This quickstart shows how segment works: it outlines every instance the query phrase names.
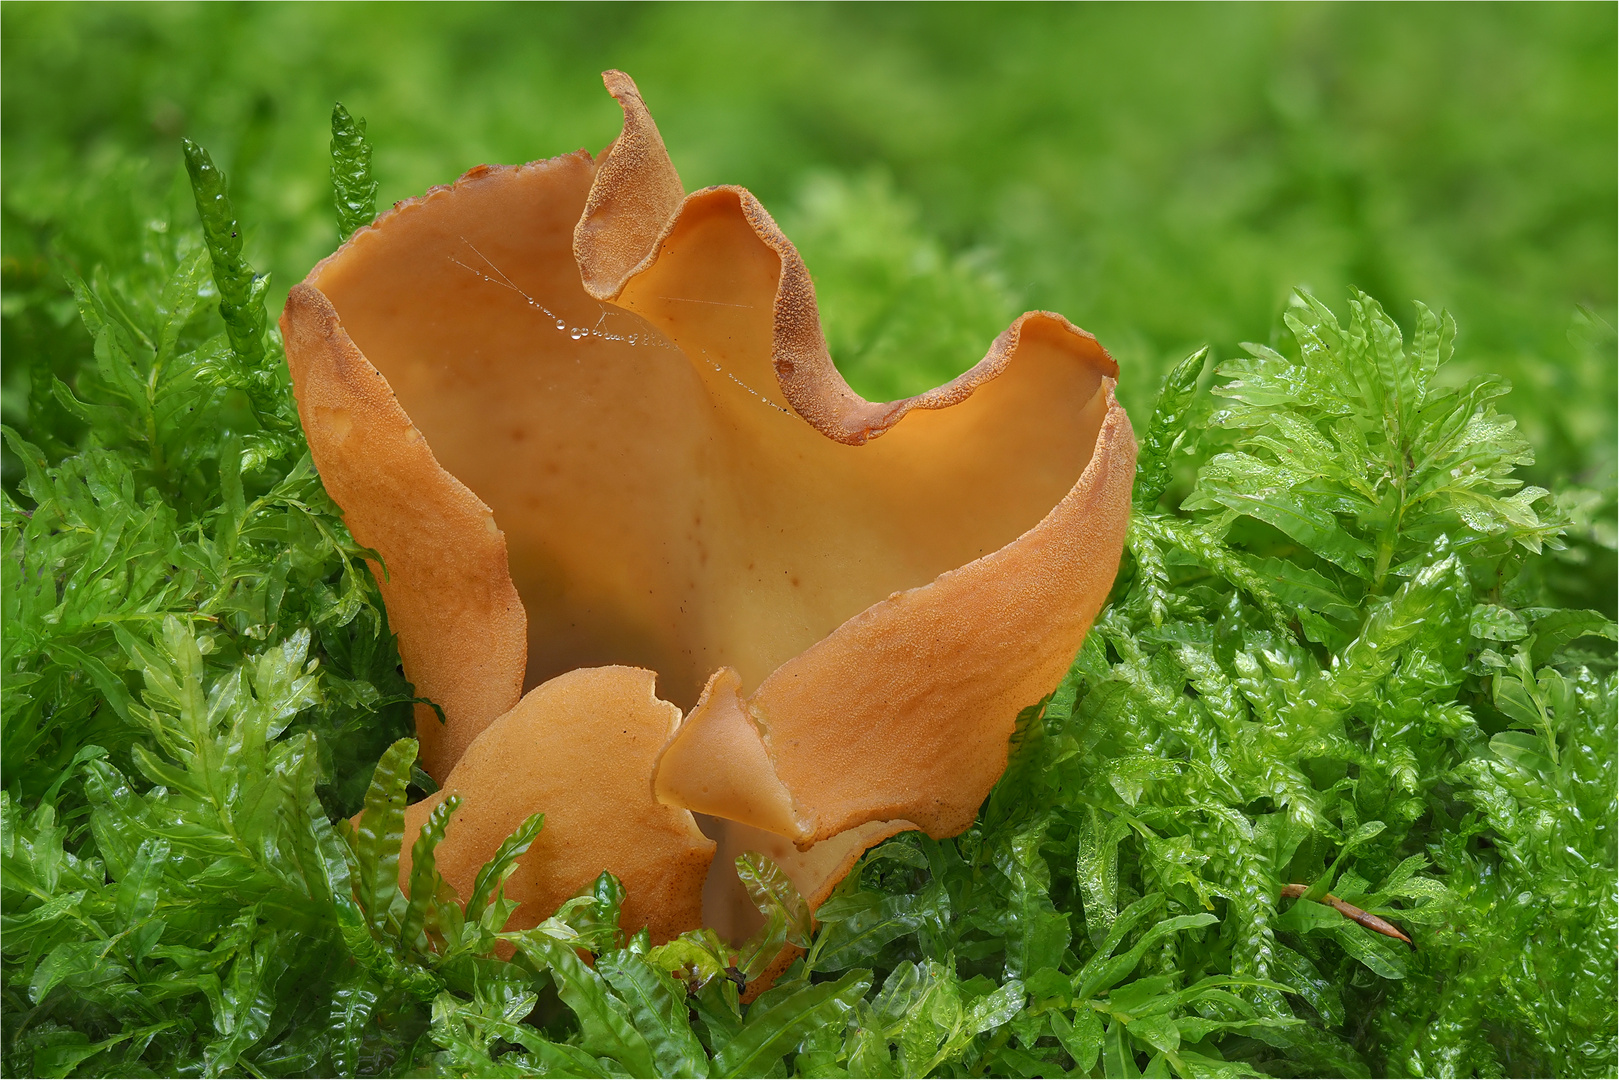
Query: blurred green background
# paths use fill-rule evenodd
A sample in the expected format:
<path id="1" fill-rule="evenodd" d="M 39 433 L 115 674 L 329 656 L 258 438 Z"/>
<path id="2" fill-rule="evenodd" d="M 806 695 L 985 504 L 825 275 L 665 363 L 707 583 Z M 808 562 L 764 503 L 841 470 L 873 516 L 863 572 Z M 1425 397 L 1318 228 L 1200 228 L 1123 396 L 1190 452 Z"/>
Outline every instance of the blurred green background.
<path id="1" fill-rule="evenodd" d="M 913 392 L 970 365 L 1017 309 L 1054 308 L 1096 333 L 1122 364 L 1124 402 L 1141 418 L 1168 363 L 1205 341 L 1228 358 L 1241 340 L 1272 341 L 1290 288 L 1304 284 L 1340 310 L 1349 285 L 1365 288 L 1409 328 L 1413 299 L 1450 307 L 1462 327 L 1454 379 L 1489 369 L 1509 376 L 1518 388 L 1508 401 L 1540 453 L 1534 480 L 1566 486 L 1598 548 L 1611 547 L 1615 434 L 1615 5 L 660 5 L 10 4 L 2 7 L 5 357 L 82 335 L 48 259 L 53 246 L 73 263 L 135 259 L 154 220 L 191 221 L 178 144 L 183 134 L 209 147 L 231 178 L 253 263 L 274 273 L 274 303 L 336 242 L 327 176 L 328 115 L 335 99 L 369 120 L 383 203 L 416 194 L 481 162 L 516 162 L 607 143 L 620 123 L 597 73 L 618 66 L 637 78 L 688 188 L 723 182 L 751 187 L 799 244 L 819 284 L 835 357 L 868 397 Z M 6 419 L 18 424 L 30 388 L 23 366 L 7 363 Z"/>

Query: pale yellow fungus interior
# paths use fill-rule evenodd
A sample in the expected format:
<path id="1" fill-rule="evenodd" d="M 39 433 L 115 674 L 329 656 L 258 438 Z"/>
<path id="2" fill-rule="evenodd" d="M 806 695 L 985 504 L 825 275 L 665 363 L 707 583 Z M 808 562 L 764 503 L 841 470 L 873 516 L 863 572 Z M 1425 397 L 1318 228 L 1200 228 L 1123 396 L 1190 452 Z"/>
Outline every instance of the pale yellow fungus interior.
<path id="1" fill-rule="evenodd" d="M 365 232 L 310 279 L 331 301 L 354 344 L 384 376 L 441 465 L 487 503 L 506 538 L 511 574 L 529 619 L 526 690 L 576 667 L 622 663 L 656 670 L 661 695 L 688 709 L 714 669 L 728 665 L 740 672 L 743 692 L 869 605 L 1003 547 L 1040 520 L 1074 484 L 1091 456 L 1105 411 L 1101 366 L 1077 363 L 1067 330 L 1031 319 L 1007 371 L 947 410 L 911 412 L 892 430 L 861 446 L 835 442 L 801 419 L 787 403 L 769 358 L 779 259 L 741 219 L 726 190 L 692 200 L 653 266 L 630 280 L 615 306 L 585 294 L 570 244 L 595 168 L 583 153 L 518 168 L 490 169 L 400 209 L 383 229 Z"/>

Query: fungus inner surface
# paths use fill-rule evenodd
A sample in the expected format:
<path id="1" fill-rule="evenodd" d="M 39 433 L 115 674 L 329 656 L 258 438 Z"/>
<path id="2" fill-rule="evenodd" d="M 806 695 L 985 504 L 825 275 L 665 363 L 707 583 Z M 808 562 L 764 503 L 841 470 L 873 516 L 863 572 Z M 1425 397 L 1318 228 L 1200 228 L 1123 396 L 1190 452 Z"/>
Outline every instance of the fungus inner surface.
<path id="1" fill-rule="evenodd" d="M 529 618 L 525 691 L 572 668 L 621 663 L 656 670 L 661 694 L 686 710 L 717 667 L 736 667 L 744 692 L 870 605 L 997 550 L 1039 522 L 1067 493 L 1089 462 L 1105 412 L 1104 361 L 1077 363 L 1072 335 L 1053 320 L 1028 319 L 1007 370 L 949 409 L 913 411 L 878 439 L 852 446 L 828 438 L 795 413 L 780 389 L 772 362 L 773 309 L 781 263 L 739 212 L 734 194 L 721 188 L 690 199 L 654 262 L 628 282 L 614 305 L 586 295 L 571 244 L 596 165 L 582 152 L 522 167 L 483 169 L 400 208 L 327 261 L 310 281 L 331 300 L 352 340 L 386 379 L 441 465 L 489 505 L 507 540 L 511 574 Z"/>

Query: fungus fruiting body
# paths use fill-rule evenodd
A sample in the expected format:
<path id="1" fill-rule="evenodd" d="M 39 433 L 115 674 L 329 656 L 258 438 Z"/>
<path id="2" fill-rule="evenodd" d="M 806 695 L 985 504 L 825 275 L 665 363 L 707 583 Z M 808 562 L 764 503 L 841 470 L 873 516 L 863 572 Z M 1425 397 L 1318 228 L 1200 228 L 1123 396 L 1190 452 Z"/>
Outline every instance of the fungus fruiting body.
<path id="1" fill-rule="evenodd" d="M 381 554 L 377 575 L 409 678 L 444 714 L 417 713 L 425 768 L 464 802 L 439 851 L 448 881 L 469 874 L 523 815 L 547 812 L 545 833 L 507 889 L 530 924 L 607 868 L 630 886 L 625 919 L 664 937 L 703 922 L 744 933 L 750 908 L 733 877 L 707 874 L 709 859 L 755 849 L 776 858 L 813 906 L 871 843 L 909 828 L 944 837 L 964 830 L 1003 769 L 1017 711 L 1051 692 L 1111 587 L 1123 542 L 1136 451 L 1128 420 L 1111 392 L 1117 366 L 1091 336 L 1049 312 L 1020 316 L 965 375 L 914 399 L 869 403 L 849 389 L 827 353 L 808 270 L 760 204 L 747 190 L 727 186 L 686 194 L 633 82 L 612 71 L 604 80 L 624 109 L 624 132 L 598 159 L 581 152 L 513 168 L 481 167 L 378 218 L 291 290 L 281 329 L 314 462 L 358 541 Z"/>
<path id="2" fill-rule="evenodd" d="M 412 840 L 449 790 L 459 793 L 462 801 L 453 819 L 457 842 L 440 844 L 436 867 L 462 897 L 469 895 L 479 869 L 499 844 L 540 807 L 546 823 L 507 884 L 508 895 L 523 900 L 509 929 L 521 929 L 538 923 L 608 867 L 626 886 L 623 918 L 661 941 L 701 922 L 702 891 L 715 848 L 686 811 L 657 802 L 646 780 L 666 740 L 682 717 L 679 709 L 654 695 L 654 674 L 645 670 L 610 666 L 573 670 L 534 689 L 472 741 L 438 793 L 406 808 L 405 832 Z M 408 884 L 411 869 L 408 842 L 401 854 L 400 879 Z"/>

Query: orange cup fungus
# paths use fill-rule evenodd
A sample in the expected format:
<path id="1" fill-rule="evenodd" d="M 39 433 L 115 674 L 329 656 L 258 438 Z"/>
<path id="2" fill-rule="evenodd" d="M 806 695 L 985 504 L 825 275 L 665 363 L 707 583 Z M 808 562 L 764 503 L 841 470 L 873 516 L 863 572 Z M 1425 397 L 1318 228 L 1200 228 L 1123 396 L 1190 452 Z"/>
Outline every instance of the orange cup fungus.
<path id="1" fill-rule="evenodd" d="M 739 186 L 685 192 L 633 81 L 612 71 L 603 80 L 624 111 L 624 131 L 597 159 L 583 151 L 517 167 L 480 167 L 377 218 L 292 288 L 280 327 L 314 464 L 357 541 L 381 554 L 377 577 L 409 679 L 444 711 L 417 710 L 424 768 L 463 802 L 437 854 L 447 879 L 465 894 L 477 869 L 522 818 L 544 810 L 547 825 L 507 886 L 517 927 L 534 925 L 607 868 L 626 883 L 625 927 L 663 939 L 706 923 L 739 940 L 756 918 L 729 860 L 748 849 L 773 857 L 815 907 L 870 845 L 905 829 L 949 837 L 965 829 L 1004 768 L 1016 714 L 1059 682 L 1109 591 L 1123 546 L 1136 453 L 1130 423 L 1112 394 L 1117 366 L 1091 335 L 1046 311 L 1021 315 L 966 374 L 926 394 L 885 404 L 865 401 L 838 374 L 823 339 L 809 270 L 758 201 Z M 407 852 L 438 795 L 407 810 Z"/>

